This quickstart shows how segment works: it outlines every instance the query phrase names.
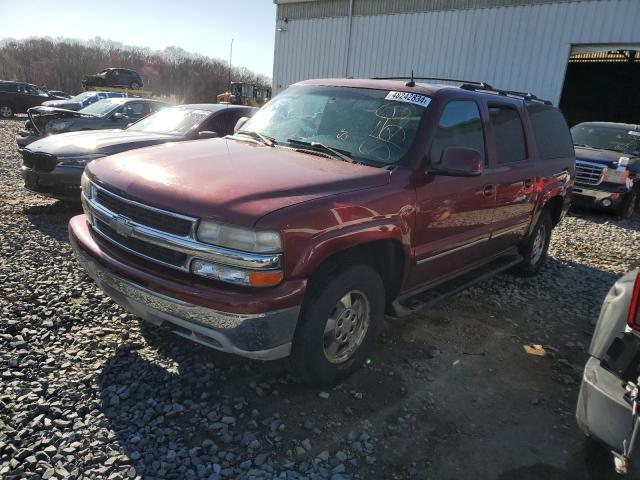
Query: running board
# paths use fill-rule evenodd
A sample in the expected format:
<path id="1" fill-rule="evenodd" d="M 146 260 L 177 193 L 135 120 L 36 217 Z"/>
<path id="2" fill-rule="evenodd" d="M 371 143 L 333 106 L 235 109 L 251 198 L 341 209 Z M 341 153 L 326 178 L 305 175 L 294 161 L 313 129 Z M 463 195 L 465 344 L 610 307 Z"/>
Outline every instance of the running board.
<path id="1" fill-rule="evenodd" d="M 503 256 L 453 279 L 446 281 L 415 295 L 402 300 L 396 299 L 392 304 L 393 316 L 402 317 L 416 313 L 425 309 L 444 299 L 454 295 L 485 279 L 510 268 L 522 262 L 524 257 L 516 254 Z"/>

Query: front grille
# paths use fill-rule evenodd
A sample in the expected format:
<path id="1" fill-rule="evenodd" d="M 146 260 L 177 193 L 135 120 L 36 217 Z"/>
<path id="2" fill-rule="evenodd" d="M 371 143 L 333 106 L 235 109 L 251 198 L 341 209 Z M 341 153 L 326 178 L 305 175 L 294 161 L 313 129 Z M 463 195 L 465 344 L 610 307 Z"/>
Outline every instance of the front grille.
<path id="1" fill-rule="evenodd" d="M 138 223 L 161 231 L 180 236 L 189 236 L 194 221 L 174 216 L 170 214 L 146 208 L 126 201 L 112 195 L 101 189 L 97 189 L 96 202 L 114 213 L 128 218 Z"/>
<path id="2" fill-rule="evenodd" d="M 576 183 L 586 185 L 599 185 L 603 180 L 606 170 L 606 166 L 594 163 L 576 160 Z"/>
<path id="3" fill-rule="evenodd" d="M 96 220 L 96 228 L 111 241 L 132 252 L 169 265 L 179 268 L 184 268 L 187 260 L 187 255 L 177 251 L 158 246 L 133 238 L 123 236 L 119 234 L 103 221 Z"/>
<path id="4" fill-rule="evenodd" d="M 25 149 L 22 153 L 23 157 L 23 165 L 33 170 L 40 172 L 51 172 L 57 164 L 57 158 L 53 155 L 30 151 Z"/>

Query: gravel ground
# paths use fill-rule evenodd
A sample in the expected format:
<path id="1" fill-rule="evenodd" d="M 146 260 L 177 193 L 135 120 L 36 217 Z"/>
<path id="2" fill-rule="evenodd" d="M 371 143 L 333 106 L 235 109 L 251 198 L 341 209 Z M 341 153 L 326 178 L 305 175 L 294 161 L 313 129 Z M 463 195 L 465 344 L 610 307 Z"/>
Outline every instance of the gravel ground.
<path id="1" fill-rule="evenodd" d="M 160 478 L 330 478 L 390 478 L 603 479 L 611 475 L 608 454 L 587 442 L 574 424 L 574 407 L 585 353 L 601 301 L 617 277 L 639 263 L 640 218 L 621 222 L 609 216 L 583 212 L 570 214 L 555 231 L 548 262 L 539 276 L 530 280 L 501 275 L 444 302 L 427 313 L 389 322 L 380 343 L 362 370 L 337 387 L 323 391 L 304 387 L 288 374 L 284 362 L 258 363 L 221 354 L 143 325 L 104 296 L 75 264 L 67 239 L 66 224 L 79 208 L 23 192 L 13 138 L 23 119 L 0 122 L 0 450 L 0 478 L 89 479 Z M 549 354 L 542 358 L 525 354 L 523 344 L 543 344 Z"/>

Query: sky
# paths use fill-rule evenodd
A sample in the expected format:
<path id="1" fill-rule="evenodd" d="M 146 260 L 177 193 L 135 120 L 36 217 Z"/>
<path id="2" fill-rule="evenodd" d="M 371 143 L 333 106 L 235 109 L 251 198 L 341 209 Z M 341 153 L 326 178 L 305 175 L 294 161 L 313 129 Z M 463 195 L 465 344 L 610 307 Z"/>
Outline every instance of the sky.
<path id="1" fill-rule="evenodd" d="M 231 41 L 233 37 L 233 65 L 239 67 L 244 66 L 255 72 L 272 76 L 276 7 L 272 0 L 128 0 L 114 0 L 86 3 L 69 0 L 0 0 L 1 38 L 25 38 L 35 36 L 66 37 L 80 39 L 90 39 L 97 36 L 135 46 L 161 50 L 168 46 L 176 46 L 188 51 L 228 61 Z"/>

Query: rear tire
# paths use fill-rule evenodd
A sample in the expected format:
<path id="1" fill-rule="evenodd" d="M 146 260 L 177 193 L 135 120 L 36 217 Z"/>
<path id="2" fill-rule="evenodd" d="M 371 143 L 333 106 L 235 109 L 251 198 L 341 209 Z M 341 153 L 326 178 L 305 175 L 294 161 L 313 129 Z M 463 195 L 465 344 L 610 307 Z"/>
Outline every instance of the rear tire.
<path id="1" fill-rule="evenodd" d="M 132 89 L 137 89 L 141 88 L 140 84 L 137 82 L 131 82 L 130 87 Z"/>
<path id="2" fill-rule="evenodd" d="M 624 219 L 628 219 L 632 217 L 635 213 L 638 202 L 638 191 L 639 187 L 634 187 L 631 191 L 627 193 L 626 197 L 623 202 L 618 211 L 619 216 Z"/>
<path id="3" fill-rule="evenodd" d="M 316 386 L 333 384 L 351 374 L 361 366 L 378 336 L 383 324 L 385 300 L 384 285 L 378 273 L 370 266 L 363 264 L 355 264 L 328 275 L 316 284 L 305 301 L 292 346 L 292 360 L 294 368 L 305 383 Z"/>
<path id="4" fill-rule="evenodd" d="M 545 208 L 541 214 L 536 225 L 531 233 L 521 246 L 520 253 L 523 257 L 522 263 L 516 266 L 513 271 L 516 275 L 524 277 L 530 277 L 536 275 L 546 258 L 551 236 L 553 226 L 550 212 Z"/>
<path id="5" fill-rule="evenodd" d="M 14 111 L 12 107 L 7 105 L 1 105 L 0 108 L 0 118 L 4 118 L 6 119 L 10 118 L 14 116 Z"/>

